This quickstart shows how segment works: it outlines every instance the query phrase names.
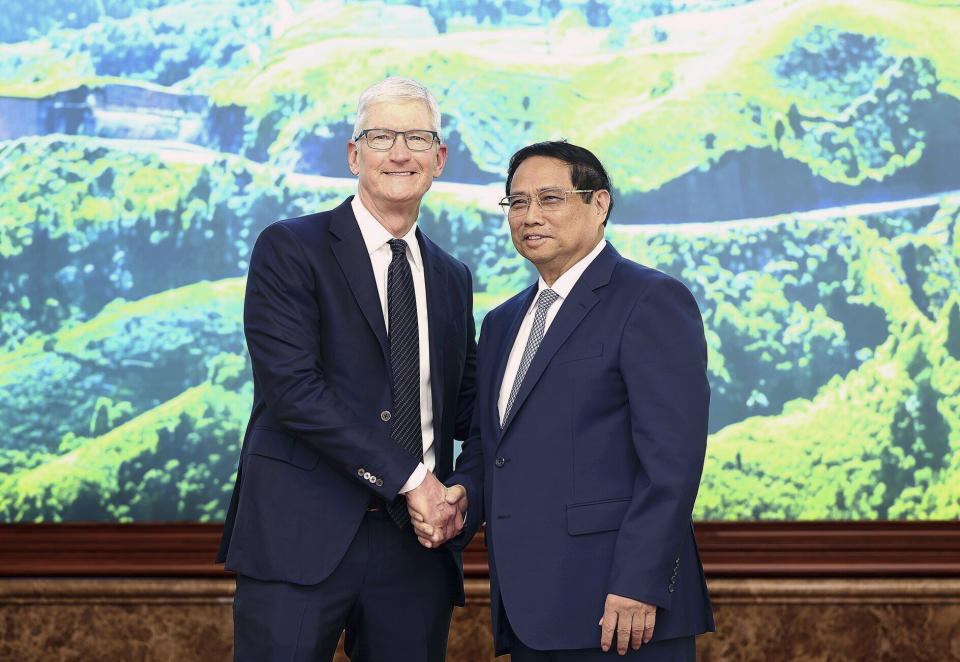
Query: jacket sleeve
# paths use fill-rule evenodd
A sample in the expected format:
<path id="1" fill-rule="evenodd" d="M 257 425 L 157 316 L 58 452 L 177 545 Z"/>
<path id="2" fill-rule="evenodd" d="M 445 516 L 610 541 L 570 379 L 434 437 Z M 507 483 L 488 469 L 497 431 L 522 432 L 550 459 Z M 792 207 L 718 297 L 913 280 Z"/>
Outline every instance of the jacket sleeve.
<path id="1" fill-rule="evenodd" d="M 417 460 L 391 441 L 387 427 L 363 422 L 327 381 L 320 357 L 321 315 L 317 302 L 315 275 L 301 243 L 288 227 L 275 223 L 262 232 L 252 251 L 244 305 L 244 329 L 255 378 L 271 415 L 288 433 L 315 450 L 332 466 L 338 468 L 387 500 L 393 499 L 417 465 Z M 364 478 L 364 471 L 382 480 L 382 485 Z"/>
<path id="2" fill-rule="evenodd" d="M 618 534 L 607 592 L 668 608 L 671 602 L 670 579 L 689 531 L 689 524 L 700 481 L 706 449 L 709 391 L 706 373 L 706 346 L 701 315 L 693 296 L 680 282 L 668 277 L 659 277 L 650 283 L 637 300 L 625 326 L 620 349 L 620 370 L 626 386 L 629 403 L 632 443 L 640 463 L 640 469 L 634 483 L 632 500 Z"/>
<path id="3" fill-rule="evenodd" d="M 463 531 L 448 543 L 451 548 L 461 550 L 470 542 L 485 520 L 483 491 L 484 473 L 481 437 L 481 428 L 482 398 L 477 398 L 479 406 L 471 407 L 472 416 L 468 434 L 463 443 L 461 452 L 456 461 L 454 473 L 445 481 L 447 485 L 462 484 L 466 490 L 468 502 L 467 517 Z M 486 320 L 484 320 L 481 330 L 480 341 L 476 356 L 477 363 L 486 359 L 483 352 Z M 473 391 L 476 395 L 476 384 Z"/>
<path id="4" fill-rule="evenodd" d="M 470 433 L 477 391 L 476 385 L 477 373 L 477 350 L 476 331 L 473 313 L 472 277 L 468 268 L 463 266 L 466 276 L 466 304 L 465 308 L 466 350 L 466 355 L 457 398 L 454 437 L 461 440 L 467 439 Z"/>

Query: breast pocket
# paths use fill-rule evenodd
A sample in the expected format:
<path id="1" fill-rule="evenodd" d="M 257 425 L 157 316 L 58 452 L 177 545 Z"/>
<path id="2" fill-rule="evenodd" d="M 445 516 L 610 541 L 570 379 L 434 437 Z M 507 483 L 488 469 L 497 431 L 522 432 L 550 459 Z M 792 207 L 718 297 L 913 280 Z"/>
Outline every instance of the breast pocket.
<path id="1" fill-rule="evenodd" d="M 603 355 L 603 343 L 590 343 L 590 344 L 567 348 L 557 353 L 556 358 L 556 363 L 567 363 L 600 357 Z"/>
<path id="2" fill-rule="evenodd" d="M 581 535 L 619 530 L 627 510 L 631 502 L 631 497 L 619 498 L 581 503 L 567 504 L 567 526 L 569 535 Z"/>

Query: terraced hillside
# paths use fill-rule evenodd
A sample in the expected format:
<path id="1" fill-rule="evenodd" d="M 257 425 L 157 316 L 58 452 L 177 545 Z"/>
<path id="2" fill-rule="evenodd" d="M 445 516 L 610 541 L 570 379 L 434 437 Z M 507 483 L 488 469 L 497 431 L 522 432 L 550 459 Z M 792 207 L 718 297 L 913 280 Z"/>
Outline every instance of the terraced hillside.
<path id="1" fill-rule="evenodd" d="M 415 76 L 440 97 L 451 160 L 422 207 L 421 228 L 471 267 L 476 279 L 476 318 L 532 280 L 532 272 L 513 250 L 497 202 L 508 155 L 527 142 L 562 136 L 593 148 L 611 169 L 617 202 L 608 237 L 622 253 L 682 278 L 698 298 L 707 326 L 713 394 L 709 452 L 696 515 L 706 519 L 951 518 L 960 515 L 960 169 L 960 60 L 953 56 L 960 2 L 778 0 L 603 2 L 569 0 L 468 3 L 439 0 L 409 2 L 80 0 L 64 13 L 58 0 L 34 0 L 32 9 L 0 16 L 0 430 L 0 520 L 215 520 L 223 516 L 252 393 L 239 318 L 247 259 L 257 232 L 274 220 L 330 207 L 356 188 L 344 162 L 356 97 L 370 82 L 391 73 Z"/>

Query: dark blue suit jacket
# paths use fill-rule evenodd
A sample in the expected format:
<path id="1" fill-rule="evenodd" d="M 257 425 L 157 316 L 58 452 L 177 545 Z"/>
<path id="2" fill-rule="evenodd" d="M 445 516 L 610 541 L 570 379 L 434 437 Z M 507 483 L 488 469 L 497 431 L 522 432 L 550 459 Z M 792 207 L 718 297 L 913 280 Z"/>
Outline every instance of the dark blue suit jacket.
<path id="1" fill-rule="evenodd" d="M 348 199 L 334 210 L 274 223 L 262 232 L 251 255 L 244 309 L 244 327 L 254 375 L 254 405 L 243 443 L 237 478 L 217 558 L 227 569 L 259 579 L 314 585 L 327 577 L 340 561 L 363 519 L 371 494 L 391 501 L 414 470 L 418 461 L 393 443 L 385 413 L 391 409 L 389 347 L 381 306 L 368 253 Z M 472 313 L 472 285 L 469 270 L 418 232 L 426 283 L 437 475 L 442 481 L 453 469 L 453 437 L 464 439 L 469 431 L 475 393 L 475 329 Z M 463 601 L 461 574 L 457 592 Z"/>
<path id="2" fill-rule="evenodd" d="M 706 376 L 706 347 L 701 317 L 693 296 L 681 283 L 662 273 L 622 258 L 609 243 L 582 275 L 556 315 L 531 364 L 502 431 L 498 423 L 497 401 L 506 363 L 522 318 L 537 292 L 536 284 L 489 312 L 481 328 L 477 401 L 472 431 L 448 483 L 463 482 L 469 493 L 467 538 L 486 516 L 497 654 L 507 651 L 499 610 L 501 600 L 514 631 L 527 646 L 541 650 L 599 648 L 601 617 L 608 592 L 658 605 L 654 641 L 714 630 L 713 617 L 691 521 L 705 454 L 709 392 Z"/>

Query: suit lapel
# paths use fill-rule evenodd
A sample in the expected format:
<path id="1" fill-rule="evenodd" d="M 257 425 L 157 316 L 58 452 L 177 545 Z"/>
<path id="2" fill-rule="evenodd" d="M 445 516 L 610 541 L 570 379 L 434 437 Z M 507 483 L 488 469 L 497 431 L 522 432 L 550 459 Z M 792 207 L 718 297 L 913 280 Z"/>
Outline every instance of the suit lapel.
<path id="1" fill-rule="evenodd" d="M 504 333 L 499 339 L 499 344 L 493 348 L 494 356 L 498 356 L 498 362 L 492 376 L 492 382 L 490 386 L 490 399 L 493 421 L 493 429 L 501 432 L 499 416 L 499 395 L 505 372 L 507 362 L 525 314 L 529 308 L 537 292 L 537 283 L 535 283 L 525 291 L 516 296 L 503 312 L 505 321 L 508 325 Z"/>
<path id="2" fill-rule="evenodd" d="M 374 277 L 370 259 L 356 220 L 350 205 L 352 196 L 334 210 L 330 225 L 330 232 L 338 239 L 331 244 L 332 250 L 344 274 L 355 299 L 369 325 L 379 341 L 385 361 L 389 365 L 389 348 L 382 308 Z"/>
<path id="3" fill-rule="evenodd" d="M 547 330 L 522 382 L 510 412 L 504 424 L 501 436 L 510 424 L 555 354 L 574 330 L 600 299 L 594 291 L 608 283 L 619 255 L 608 242 L 605 247 L 579 278 Z"/>
<path id="4" fill-rule="evenodd" d="M 417 232 L 423 263 L 427 303 L 428 319 L 430 374 L 435 440 L 441 440 L 441 431 L 444 379 L 444 341 L 448 323 L 451 318 L 449 307 L 451 298 L 443 295 L 448 291 L 447 276 L 442 267 L 438 248 L 422 234 L 418 228 Z"/>

